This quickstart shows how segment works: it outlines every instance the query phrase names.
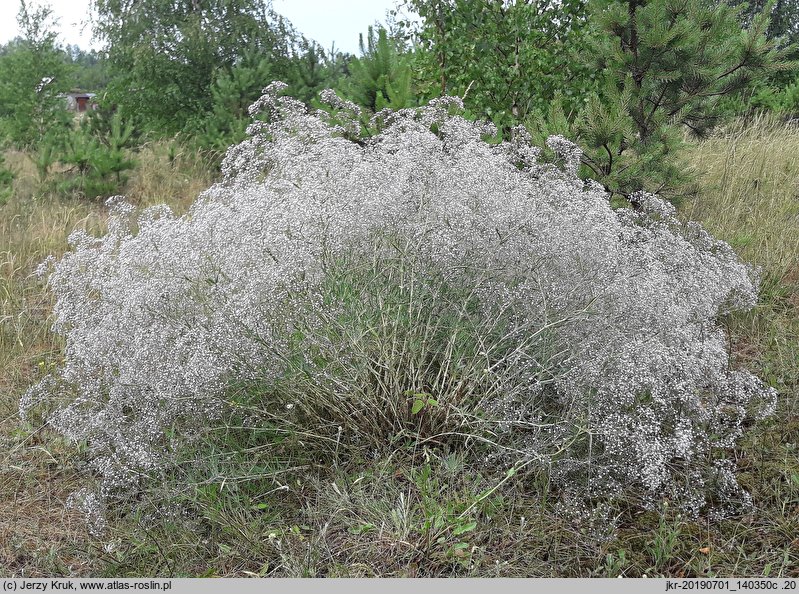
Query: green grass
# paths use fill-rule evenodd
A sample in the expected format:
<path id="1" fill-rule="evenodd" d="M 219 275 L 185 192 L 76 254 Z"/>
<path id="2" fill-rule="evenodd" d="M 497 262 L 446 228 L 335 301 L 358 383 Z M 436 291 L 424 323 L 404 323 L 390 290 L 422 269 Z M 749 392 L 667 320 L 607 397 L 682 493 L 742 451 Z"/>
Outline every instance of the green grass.
<path id="1" fill-rule="evenodd" d="M 13 198 L 0 209 L 0 445 L 3 450 L 0 482 L 0 574 L 130 576 L 465 576 L 506 577 L 725 576 L 799 576 L 799 181 L 799 130 L 778 122 L 759 119 L 751 128 L 733 127 L 724 134 L 692 146 L 686 160 L 699 176 L 697 199 L 682 205 L 682 216 L 700 221 L 715 235 L 730 242 L 746 260 L 763 267 L 763 293 L 754 311 L 725 320 L 735 363 L 750 368 L 781 391 L 777 415 L 754 429 L 734 453 L 740 481 L 753 495 L 756 510 L 747 516 L 721 521 L 685 518 L 669 501 L 659 502 L 656 511 L 646 511 L 633 499 L 614 500 L 581 520 L 561 511 L 544 472 L 507 473 L 512 464 L 480 461 L 480 445 L 467 441 L 416 440 L 410 432 L 382 448 L 346 448 L 336 459 L 298 434 L 267 426 L 256 438 L 231 418 L 226 426 L 208 428 L 169 481 L 151 488 L 137 513 L 113 515 L 109 531 L 101 540 L 88 536 L 77 514 L 64 512 L 65 497 L 83 481 L 79 451 L 40 426 L 21 426 L 15 415 L 17 398 L 26 387 L 59 359 L 62 346 L 48 331 L 49 299 L 31 273 L 43 256 L 64 251 L 66 234 L 78 225 L 94 231 L 104 228 L 105 214 L 101 206 L 38 193 L 34 167 L 23 155 L 11 154 L 6 159 L 18 172 Z M 170 163 L 163 146 L 150 147 L 130 184 L 130 194 L 138 204 L 166 200 L 181 210 L 210 180 L 188 154 L 176 165 Z"/>

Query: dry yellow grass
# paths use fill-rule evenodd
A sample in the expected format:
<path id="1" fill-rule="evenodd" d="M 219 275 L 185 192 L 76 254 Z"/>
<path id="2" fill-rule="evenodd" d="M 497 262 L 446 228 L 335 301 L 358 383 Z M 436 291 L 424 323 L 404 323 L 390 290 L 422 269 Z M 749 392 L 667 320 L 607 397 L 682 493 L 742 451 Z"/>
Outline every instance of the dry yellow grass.
<path id="1" fill-rule="evenodd" d="M 694 146 L 688 156 L 689 165 L 700 175 L 700 197 L 685 206 L 684 213 L 687 218 L 701 221 L 711 233 L 731 243 L 744 259 L 763 266 L 768 274 L 799 282 L 799 197 L 799 125 L 787 123 L 775 117 L 761 116 L 752 122 L 734 124 L 715 137 Z"/>
<path id="2" fill-rule="evenodd" d="M 779 390 L 777 414 L 748 438 L 736 455 L 742 481 L 753 495 L 757 511 L 758 538 L 753 539 L 739 534 L 721 535 L 721 541 L 732 545 L 740 552 L 733 569 L 737 575 L 761 575 L 768 570 L 775 575 L 796 576 L 799 566 L 799 453 L 796 446 L 799 441 L 799 126 L 771 117 L 760 117 L 751 122 L 732 125 L 715 137 L 693 146 L 686 159 L 699 175 L 699 197 L 684 207 L 683 216 L 699 221 L 714 235 L 729 242 L 744 259 L 763 267 L 763 278 L 760 301 L 753 311 L 725 321 L 730 334 L 732 351 L 738 360 Z M 778 561 L 772 556 L 777 550 L 783 557 Z"/>
<path id="3" fill-rule="evenodd" d="M 734 124 L 715 137 L 693 146 L 688 156 L 689 165 L 699 174 L 700 194 L 682 210 L 685 217 L 699 221 L 714 235 L 729 242 L 744 259 L 763 268 L 762 293 L 760 303 L 751 314 L 732 321 L 730 327 L 737 355 L 782 391 L 785 414 L 799 413 L 799 125 L 768 116 L 762 116 L 751 122 Z"/>
<path id="4" fill-rule="evenodd" d="M 160 203 L 168 203 L 177 213 L 182 213 L 200 193 L 212 183 L 214 177 L 212 159 L 199 152 L 165 142 L 157 142 L 146 145 L 136 157 L 136 166 L 127 185 L 126 197 L 133 203 L 140 206 L 147 206 Z"/>

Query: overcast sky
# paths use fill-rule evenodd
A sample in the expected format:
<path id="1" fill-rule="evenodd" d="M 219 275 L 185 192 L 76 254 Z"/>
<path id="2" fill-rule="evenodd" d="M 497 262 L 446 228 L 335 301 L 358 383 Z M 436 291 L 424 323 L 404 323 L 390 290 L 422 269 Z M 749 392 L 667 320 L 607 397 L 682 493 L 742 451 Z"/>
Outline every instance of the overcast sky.
<path id="1" fill-rule="evenodd" d="M 358 36 L 376 21 L 385 22 L 386 11 L 394 8 L 397 0 L 273 0 L 273 8 L 288 18 L 301 33 L 321 44 L 328 51 L 334 42 L 338 50 L 358 54 Z M 92 47 L 90 27 L 86 24 L 88 20 L 87 0 L 51 0 L 49 3 L 59 21 L 58 31 L 62 43 L 76 44 L 85 49 Z M 0 0 L 0 43 L 4 43 L 18 35 L 16 18 L 19 8 L 18 0 Z"/>

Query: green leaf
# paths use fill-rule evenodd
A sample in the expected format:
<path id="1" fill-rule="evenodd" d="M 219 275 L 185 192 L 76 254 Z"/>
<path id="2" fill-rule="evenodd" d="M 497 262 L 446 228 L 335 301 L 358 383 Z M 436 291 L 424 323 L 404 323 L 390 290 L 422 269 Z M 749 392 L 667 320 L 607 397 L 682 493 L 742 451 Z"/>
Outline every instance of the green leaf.
<path id="1" fill-rule="evenodd" d="M 351 534 L 358 535 L 374 530 L 377 527 L 372 523 L 365 523 L 354 526 L 351 526 L 348 530 Z"/>
<path id="2" fill-rule="evenodd" d="M 465 533 L 469 532 L 475 529 L 477 525 L 476 520 L 471 522 L 458 526 L 453 529 L 453 536 L 458 536 Z"/>
<path id="3" fill-rule="evenodd" d="M 413 415 L 415 415 L 419 413 L 425 405 L 425 402 L 421 400 L 415 400 L 412 406 L 412 407 L 411 411 Z"/>

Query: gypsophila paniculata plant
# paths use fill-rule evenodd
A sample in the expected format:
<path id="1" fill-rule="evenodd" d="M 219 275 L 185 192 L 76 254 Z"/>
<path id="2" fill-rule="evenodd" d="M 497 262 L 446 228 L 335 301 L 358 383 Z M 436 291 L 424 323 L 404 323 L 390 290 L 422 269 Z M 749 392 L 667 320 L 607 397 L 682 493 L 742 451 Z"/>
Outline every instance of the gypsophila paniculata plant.
<path id="1" fill-rule="evenodd" d="M 253 106 L 248 138 L 226 152 L 222 180 L 203 193 L 185 216 L 176 217 L 163 205 L 139 213 L 121 199 L 112 199 L 108 233 L 101 238 L 73 232 L 66 256 L 41 266 L 56 299 L 54 330 L 67 340 L 63 367 L 24 394 L 20 411 L 47 410 L 49 424 L 85 447 L 100 484 L 98 499 L 82 493 L 83 505 L 128 497 L 148 479 L 163 476 L 193 437 L 235 410 L 243 427 L 278 426 L 339 457 L 354 449 L 377 452 L 403 433 L 428 442 L 468 436 L 488 462 L 545 469 L 563 497 L 590 500 L 635 490 L 645 498 L 672 497 L 693 512 L 748 502 L 725 457 L 749 421 L 773 413 L 776 393 L 746 371 L 732 369 L 718 317 L 756 304 L 758 274 L 695 223 L 680 224 L 672 206 L 651 195 L 637 195 L 638 209 L 613 209 L 600 185 L 577 178 L 580 150 L 563 137 L 550 137 L 547 146 L 561 158 L 559 164 L 543 164 L 522 128 L 510 142 L 488 142 L 493 127 L 462 118 L 460 99 L 444 97 L 420 109 L 379 112 L 370 123 L 374 136 L 361 138 L 362 113 L 329 90 L 321 95 L 331 111 L 311 113 L 298 101 L 280 95 L 283 83 L 272 83 Z"/>

